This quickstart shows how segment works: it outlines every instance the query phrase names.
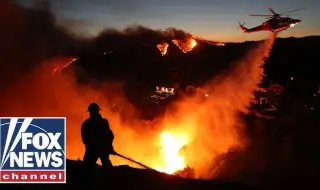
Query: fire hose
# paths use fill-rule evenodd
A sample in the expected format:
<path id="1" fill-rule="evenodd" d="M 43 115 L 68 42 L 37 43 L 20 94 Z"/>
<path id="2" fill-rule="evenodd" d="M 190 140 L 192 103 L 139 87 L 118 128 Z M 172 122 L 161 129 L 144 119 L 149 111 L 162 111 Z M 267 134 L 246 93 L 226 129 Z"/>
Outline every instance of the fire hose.
<path id="1" fill-rule="evenodd" d="M 156 171 L 156 170 L 146 165 L 134 160 L 130 158 L 120 154 L 116 152 L 113 154 L 116 156 L 118 156 L 129 161 L 130 161 L 143 167 L 146 169 L 152 170 Z"/>

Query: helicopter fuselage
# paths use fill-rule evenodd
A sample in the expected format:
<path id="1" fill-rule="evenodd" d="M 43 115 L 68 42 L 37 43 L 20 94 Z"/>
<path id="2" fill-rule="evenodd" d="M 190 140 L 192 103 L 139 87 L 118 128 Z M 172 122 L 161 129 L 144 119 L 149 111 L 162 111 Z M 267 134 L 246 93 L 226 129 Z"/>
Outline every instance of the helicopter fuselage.
<path id="1" fill-rule="evenodd" d="M 289 27 L 293 27 L 297 24 L 301 22 L 301 20 L 289 18 L 290 17 L 274 17 L 276 18 L 272 18 L 266 21 L 260 25 L 249 29 L 244 27 L 243 25 L 240 25 L 240 29 L 245 33 L 249 33 L 262 31 L 279 32 L 288 29 Z"/>
<path id="2" fill-rule="evenodd" d="M 289 18 L 290 17 L 275 17 L 277 18 L 273 18 L 263 23 L 262 25 L 268 25 L 267 30 L 269 30 L 273 32 L 276 32 L 284 30 L 290 28 L 288 27 L 293 27 L 297 24 L 301 22 L 301 20 Z"/>

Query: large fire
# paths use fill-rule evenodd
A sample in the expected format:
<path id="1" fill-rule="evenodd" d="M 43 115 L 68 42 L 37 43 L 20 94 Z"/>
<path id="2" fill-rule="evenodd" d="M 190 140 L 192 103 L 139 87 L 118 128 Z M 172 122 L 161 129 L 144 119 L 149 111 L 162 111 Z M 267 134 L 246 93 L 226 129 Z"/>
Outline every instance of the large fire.
<path id="1" fill-rule="evenodd" d="M 271 38 L 253 49 L 241 60 L 235 63 L 231 71 L 220 76 L 206 85 L 210 90 L 210 97 L 203 99 L 203 95 L 185 98 L 178 101 L 174 104 L 172 110 L 167 110 L 165 115 L 152 123 L 146 123 L 139 118 L 138 111 L 128 102 L 123 93 L 121 84 L 115 83 L 108 83 L 100 86 L 98 91 L 89 86 L 79 86 L 75 80 L 74 75 L 43 75 L 43 70 L 40 68 L 29 75 L 22 77 L 14 83 L 8 91 L 4 91 L 1 95 L 3 102 L 1 113 L 5 115 L 11 115 L 24 117 L 45 116 L 51 117 L 64 115 L 67 119 L 67 158 L 72 159 L 83 159 L 84 147 L 81 141 L 80 126 L 84 119 L 88 117 L 86 110 L 89 103 L 96 100 L 102 107 L 101 114 L 109 120 L 111 128 L 115 134 L 114 147 L 117 152 L 164 172 L 171 174 L 188 166 L 194 168 L 196 177 L 203 178 L 212 178 L 212 172 L 211 167 L 216 157 L 224 153 L 233 147 L 243 147 L 246 139 L 242 132 L 242 124 L 239 120 L 238 112 L 246 112 L 254 91 L 260 81 L 263 70 L 261 66 L 268 55 L 275 38 Z M 184 52 L 191 51 L 196 45 L 196 41 L 191 38 L 185 43 L 174 41 Z M 118 157 L 110 157 L 113 165 L 132 164 Z M 73 58 L 62 59 L 58 71 L 65 67 L 66 63 L 72 62 Z M 114 104 L 123 109 L 115 111 L 110 107 Z"/>
<path id="2" fill-rule="evenodd" d="M 171 41 L 184 53 L 186 53 L 192 51 L 193 49 L 197 44 L 196 40 L 195 39 L 191 37 L 187 37 L 187 38 L 183 40 L 179 40 L 175 39 Z M 169 44 L 165 42 L 164 42 L 157 45 L 158 50 L 161 52 L 162 56 L 167 55 L 168 51 Z"/>
<path id="3" fill-rule="evenodd" d="M 179 49 L 185 53 L 186 53 L 193 50 L 193 49 L 197 44 L 196 40 L 191 37 L 188 38 L 184 40 L 172 40 L 173 43 L 178 47 L 179 47 Z"/>
<path id="4" fill-rule="evenodd" d="M 156 169 L 162 172 L 168 173 L 169 174 L 173 174 L 177 171 L 181 170 L 187 167 L 184 156 L 182 155 L 181 154 L 181 149 L 188 143 L 187 139 L 188 140 L 186 135 L 178 134 L 171 133 L 164 130 L 161 134 L 161 156 L 164 162 L 162 167 L 158 166 Z"/>

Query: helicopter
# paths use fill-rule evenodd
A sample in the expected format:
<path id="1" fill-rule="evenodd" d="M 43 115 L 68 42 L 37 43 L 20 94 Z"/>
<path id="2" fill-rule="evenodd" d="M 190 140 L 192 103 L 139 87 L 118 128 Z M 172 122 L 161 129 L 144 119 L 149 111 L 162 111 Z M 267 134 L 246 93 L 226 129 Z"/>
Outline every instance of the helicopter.
<path id="1" fill-rule="evenodd" d="M 245 33 L 250 33 L 262 31 L 269 31 L 275 33 L 288 29 L 290 27 L 295 27 L 295 25 L 301 22 L 301 20 L 288 17 L 282 17 L 282 15 L 293 12 L 303 9 L 304 8 L 299 8 L 294 10 L 279 14 L 276 13 L 273 8 L 270 7 L 268 8 L 271 13 L 274 13 L 271 15 L 266 15 L 252 14 L 248 16 L 260 16 L 267 17 L 268 20 L 264 22 L 260 25 L 249 29 L 245 27 L 244 28 L 244 24 L 239 23 L 239 26 L 241 30 Z"/>

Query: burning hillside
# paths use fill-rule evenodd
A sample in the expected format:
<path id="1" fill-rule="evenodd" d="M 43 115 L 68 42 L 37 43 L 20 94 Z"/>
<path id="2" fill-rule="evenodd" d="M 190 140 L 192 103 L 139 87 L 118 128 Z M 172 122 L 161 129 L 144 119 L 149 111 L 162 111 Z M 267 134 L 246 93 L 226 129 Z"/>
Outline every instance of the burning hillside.
<path id="1" fill-rule="evenodd" d="M 161 53 L 162 55 L 163 56 L 167 54 L 167 51 L 169 44 L 164 42 L 165 43 L 158 44 L 157 47 Z"/>
<path id="2" fill-rule="evenodd" d="M 191 37 L 189 37 L 184 40 L 179 40 L 173 39 L 172 42 L 184 53 L 188 53 L 186 52 L 192 51 L 192 50 L 197 44 L 196 40 Z M 169 45 L 169 44 L 165 42 L 157 45 L 157 47 L 163 56 L 167 54 L 167 52 Z"/>
<path id="3" fill-rule="evenodd" d="M 179 47 L 179 48 L 182 52 L 186 53 L 190 51 L 192 51 L 192 50 L 197 44 L 196 40 L 191 37 L 188 38 L 184 39 L 186 40 L 175 40 L 175 39 L 171 41 L 175 44 L 175 45 Z"/>

